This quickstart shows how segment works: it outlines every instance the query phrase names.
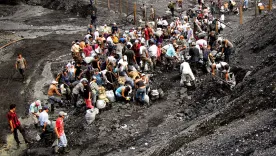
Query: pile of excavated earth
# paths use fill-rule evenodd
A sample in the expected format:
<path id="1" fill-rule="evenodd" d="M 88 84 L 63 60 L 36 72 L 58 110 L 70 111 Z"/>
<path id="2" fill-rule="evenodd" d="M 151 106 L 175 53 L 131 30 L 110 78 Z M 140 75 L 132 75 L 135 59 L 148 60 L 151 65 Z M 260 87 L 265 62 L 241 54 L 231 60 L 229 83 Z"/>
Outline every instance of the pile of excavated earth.
<path id="1" fill-rule="evenodd" d="M 235 44 L 236 51 L 231 57 L 231 66 L 236 76 L 237 85 L 232 89 L 211 75 L 202 75 L 198 80 L 196 88 L 190 89 L 179 86 L 180 77 L 178 71 L 161 73 L 153 76 L 152 81 L 156 89 L 160 88 L 164 90 L 166 97 L 152 102 L 149 108 L 142 107 L 130 104 L 122 105 L 114 102 L 112 109 L 99 114 L 96 119 L 91 125 L 87 125 L 84 118 L 85 110 L 72 110 L 68 112 L 69 116 L 66 120 L 65 128 L 71 151 L 68 155 L 108 155 L 113 156 L 146 155 L 150 156 L 171 155 L 175 156 L 192 155 L 276 155 L 276 111 L 276 61 L 276 40 L 275 21 L 276 11 L 274 11 L 259 16 L 244 23 L 229 34 L 223 34 Z M 61 60 L 70 60 L 69 52 L 70 42 L 81 37 L 81 30 L 74 33 L 73 29 L 80 23 L 86 23 L 87 19 L 82 21 L 74 20 L 69 28 L 73 31 L 67 34 L 57 32 L 49 34 L 44 34 L 34 39 L 26 39 L 10 46 L 4 51 L 0 51 L 0 53 L 6 60 L 1 58 L 0 75 L 4 79 L 0 83 L 0 89 L 9 93 L 1 93 L 1 109 L 1 116 L 4 116 L 9 104 L 3 104 L 16 102 L 27 105 L 33 95 L 44 96 L 53 77 L 52 73 L 57 73 L 64 64 Z M 9 80 L 6 75 L 11 75 L 10 70 L 14 64 L 13 56 L 16 56 L 16 51 L 22 51 L 23 55 L 30 54 L 26 59 L 30 61 L 28 74 L 32 76 L 24 86 L 15 79 Z M 59 17 L 63 17 L 65 23 L 69 21 L 71 17 L 60 15 L 56 16 L 47 14 L 48 17 L 42 16 L 47 26 L 42 30 L 36 27 L 43 26 L 44 22 L 34 25 L 38 20 L 29 20 L 24 24 L 29 25 L 33 24 L 37 31 L 49 32 L 55 25 L 48 19 L 51 18 L 54 22 Z M 41 142 L 30 145 L 28 153 L 32 155 L 51 155 L 52 147 L 43 147 Z M 27 106 L 20 106 L 21 111 Z M 4 120 L 1 120 L 1 125 L 5 125 Z M 6 134 L 7 130 L 0 133 Z M 33 133 L 30 129 L 29 136 Z M 17 33 L 26 34 L 21 31 Z M 27 34 L 34 34 L 34 31 Z M 27 3 L 35 2 L 31 0 Z M 19 114 L 23 115 L 23 110 Z"/>

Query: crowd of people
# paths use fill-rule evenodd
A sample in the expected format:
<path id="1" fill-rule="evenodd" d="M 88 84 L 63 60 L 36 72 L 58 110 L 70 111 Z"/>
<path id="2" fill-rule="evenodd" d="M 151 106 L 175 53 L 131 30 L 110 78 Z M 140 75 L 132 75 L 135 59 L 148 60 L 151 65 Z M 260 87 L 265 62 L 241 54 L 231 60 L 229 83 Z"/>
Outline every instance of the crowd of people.
<path id="1" fill-rule="evenodd" d="M 220 76 L 223 80 L 227 82 L 231 80 L 229 75 L 230 69 L 230 57 L 234 50 L 234 46 L 229 40 L 219 37 L 221 32 L 225 26 L 219 15 L 215 14 L 210 7 L 201 0 L 195 7 L 180 13 L 179 16 L 175 16 L 174 10 L 176 3 L 182 8 L 183 1 L 179 0 L 176 2 L 169 2 L 168 7 L 172 13 L 172 18 L 164 17 L 158 17 L 156 20 L 156 26 L 147 24 L 124 31 L 118 27 L 115 22 L 110 28 L 107 25 L 95 27 L 92 23 L 88 26 L 87 33 L 82 39 L 73 41 L 71 47 L 72 61 L 68 62 L 57 75 L 56 79 L 52 81 L 48 90 L 48 100 L 53 108 L 58 103 L 60 107 L 67 105 L 77 108 L 84 106 L 90 110 L 97 109 L 111 108 L 111 102 L 120 101 L 123 103 L 129 103 L 133 101 L 138 105 L 148 105 L 149 101 L 148 97 L 150 84 L 150 74 L 154 73 L 166 67 L 167 71 L 178 70 L 181 74 L 181 78 L 180 85 L 188 87 L 194 85 L 199 73 L 210 73 L 216 76 Z M 54 132 L 59 139 L 55 152 L 63 151 L 68 153 L 67 146 L 67 140 L 64 131 L 64 124 L 63 120 L 67 113 L 60 111 L 54 130 L 50 125 L 48 114 L 49 109 L 48 106 L 42 106 L 41 101 L 37 100 L 30 105 L 30 114 L 36 127 L 42 130 L 41 139 L 49 132 Z M 11 110 L 8 116 L 10 125 L 16 141 L 19 145 L 17 134 L 17 129 L 24 134 L 19 122 L 17 116 L 13 114 L 16 106 L 12 105 Z M 16 65 L 24 79 L 24 69 L 27 63 L 19 54 Z M 83 99 L 84 105 L 79 101 Z M 26 138 L 25 142 L 30 142 Z M 108 90 L 109 95 L 105 94 Z M 214 5 L 214 1 L 210 5 Z M 151 13 L 151 18 L 154 18 Z"/>

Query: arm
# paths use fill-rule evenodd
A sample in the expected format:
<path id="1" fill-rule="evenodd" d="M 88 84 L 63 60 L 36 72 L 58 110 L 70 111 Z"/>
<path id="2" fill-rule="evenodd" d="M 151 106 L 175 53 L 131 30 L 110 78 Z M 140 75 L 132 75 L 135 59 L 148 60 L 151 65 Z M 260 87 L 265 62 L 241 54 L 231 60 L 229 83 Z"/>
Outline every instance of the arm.
<path id="1" fill-rule="evenodd" d="M 43 129 L 44 132 L 46 130 L 47 122 L 44 122 Z"/>
<path id="2" fill-rule="evenodd" d="M 16 70 L 18 69 L 18 65 L 16 64 L 18 64 L 16 60 L 15 66 Z"/>
<path id="3" fill-rule="evenodd" d="M 101 71 L 100 64 L 99 60 L 98 62 L 97 60 L 97 64 L 99 71 Z"/>
<path id="4" fill-rule="evenodd" d="M 57 95 L 61 96 L 61 95 L 58 90 L 56 86 L 55 89 L 54 89 Z"/>
<path id="5" fill-rule="evenodd" d="M 123 88 L 122 91 L 122 98 L 123 96 L 126 100 L 126 98 L 124 94 L 125 88 Z"/>
<path id="6" fill-rule="evenodd" d="M 26 69 L 27 67 L 27 63 L 25 59 L 24 58 L 24 63 Z"/>
<path id="7" fill-rule="evenodd" d="M 10 121 L 9 119 L 9 123 L 11 128 L 11 132 L 15 131 L 14 130 L 13 124 L 11 119 Z"/>
<path id="8" fill-rule="evenodd" d="M 55 127 L 55 132 L 57 136 L 58 140 L 60 137 L 58 133 L 57 127 Z"/>

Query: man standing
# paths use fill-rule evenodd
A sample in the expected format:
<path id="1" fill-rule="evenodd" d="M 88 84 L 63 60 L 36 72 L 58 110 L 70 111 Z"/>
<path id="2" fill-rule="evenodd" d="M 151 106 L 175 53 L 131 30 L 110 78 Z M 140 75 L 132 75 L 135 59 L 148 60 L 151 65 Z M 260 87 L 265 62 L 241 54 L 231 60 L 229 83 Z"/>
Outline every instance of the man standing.
<path id="1" fill-rule="evenodd" d="M 140 50 L 141 44 L 140 45 L 139 40 L 135 40 L 135 42 L 133 46 L 132 47 L 133 52 L 134 51 L 137 64 L 140 66 L 141 58 L 140 54 Z"/>
<path id="2" fill-rule="evenodd" d="M 173 18 L 174 16 L 174 4 L 171 0 L 168 5 L 168 7 L 170 10 L 171 12 Z"/>
<path id="3" fill-rule="evenodd" d="M 39 100 L 34 101 L 36 102 L 31 103 L 29 110 L 30 115 L 34 122 L 35 128 L 38 128 L 38 118 L 40 113 L 42 109 L 41 105 L 41 101 Z"/>
<path id="4" fill-rule="evenodd" d="M 49 118 L 48 114 L 49 110 L 50 109 L 46 106 L 43 107 L 43 112 L 40 113 L 39 118 L 39 123 L 41 128 L 43 132 L 46 130 L 47 122 Z"/>
<path id="5" fill-rule="evenodd" d="M 141 8 L 143 16 L 143 18 L 146 22 L 146 7 L 144 3 L 143 6 Z"/>
<path id="6" fill-rule="evenodd" d="M 141 43 L 140 52 L 142 62 L 142 66 L 141 68 L 143 72 L 145 70 L 145 66 L 147 62 L 149 66 L 150 64 L 150 69 L 153 70 L 153 64 L 148 53 L 148 51 L 145 45 L 145 42 L 143 42 Z"/>
<path id="7" fill-rule="evenodd" d="M 16 58 L 16 63 L 15 65 L 16 71 L 17 69 L 22 76 L 23 80 L 24 83 L 25 77 L 25 72 L 27 64 L 26 60 L 21 56 L 23 55 L 19 53 L 18 56 L 17 60 Z"/>
<path id="8" fill-rule="evenodd" d="M 62 111 L 60 113 L 59 111 L 59 116 L 56 121 L 55 132 L 57 136 L 58 140 L 58 148 L 55 149 L 55 153 L 59 153 L 59 149 L 63 150 L 62 151 L 62 152 L 67 153 L 69 152 L 67 148 L 66 150 L 67 144 L 67 140 L 66 136 L 64 132 L 64 121 L 63 121 L 65 116 L 68 114 Z"/>
<path id="9" fill-rule="evenodd" d="M 24 139 L 26 144 L 30 143 L 26 137 L 25 131 L 23 127 L 21 125 L 20 120 L 19 122 L 18 117 L 15 111 L 16 110 L 16 106 L 15 104 L 11 104 L 10 107 L 10 109 L 7 115 L 8 120 L 11 130 L 12 134 L 13 133 L 15 141 L 17 142 L 17 144 L 18 148 L 20 144 L 21 144 L 19 140 L 17 130 L 19 130 L 22 135 Z"/>
<path id="10" fill-rule="evenodd" d="M 139 70 L 139 68 L 137 64 L 134 51 L 131 49 L 131 45 L 129 44 L 127 44 L 127 49 L 125 53 L 125 54 L 127 57 L 128 65 L 128 69 L 130 69 L 130 66 L 133 66 L 137 69 L 135 70 Z"/>
<path id="11" fill-rule="evenodd" d="M 157 52 L 158 48 L 154 42 L 155 41 L 150 40 L 150 46 L 148 50 L 149 51 L 149 55 L 152 61 L 153 65 L 153 69 L 155 70 L 156 68 L 157 54 Z"/>
<path id="12" fill-rule="evenodd" d="M 224 61 L 228 63 L 231 61 L 229 59 L 231 54 L 234 50 L 233 45 L 229 40 L 225 39 L 222 41 L 222 53 L 224 53 L 224 57 L 225 55 L 224 60 Z"/>
<path id="13" fill-rule="evenodd" d="M 152 5 L 151 4 L 150 12 L 151 10 L 151 15 L 150 15 L 153 22 L 155 19 L 155 11 Z"/>

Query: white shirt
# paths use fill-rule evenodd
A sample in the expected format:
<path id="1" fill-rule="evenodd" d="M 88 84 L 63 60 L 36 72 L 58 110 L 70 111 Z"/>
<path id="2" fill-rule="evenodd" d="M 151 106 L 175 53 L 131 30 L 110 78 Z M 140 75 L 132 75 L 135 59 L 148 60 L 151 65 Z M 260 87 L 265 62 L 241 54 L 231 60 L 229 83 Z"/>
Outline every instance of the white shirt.
<path id="1" fill-rule="evenodd" d="M 223 67 L 229 64 L 226 62 L 221 62 L 217 64 L 216 65 L 216 69 L 222 71 L 222 72 L 226 72 L 226 70 L 223 70 L 222 66 Z M 228 73 L 230 71 L 230 67 L 227 71 Z"/>
<path id="2" fill-rule="evenodd" d="M 157 51 L 158 47 L 156 45 L 152 45 L 151 47 L 150 45 L 148 52 L 149 50 L 149 54 L 151 57 L 155 56 L 153 57 L 157 57 Z"/>
<path id="3" fill-rule="evenodd" d="M 110 35 L 107 39 L 107 42 L 110 41 L 112 45 L 114 44 L 112 39 Z"/>
<path id="4" fill-rule="evenodd" d="M 39 114 L 39 120 L 40 126 L 43 126 L 45 122 L 46 122 L 50 119 L 48 119 L 48 114 L 45 110 Z"/>
<path id="5" fill-rule="evenodd" d="M 141 46 L 140 49 L 139 53 L 140 53 L 141 56 L 143 52 L 143 50 L 147 50 L 145 46 Z"/>
<path id="6" fill-rule="evenodd" d="M 90 36 L 92 35 L 88 34 L 86 36 L 85 34 L 84 40 L 87 41 L 88 41 Z"/>
<path id="7" fill-rule="evenodd" d="M 165 20 L 163 20 L 162 23 L 163 26 L 168 26 L 168 22 Z"/>
<path id="8" fill-rule="evenodd" d="M 187 74 L 192 73 L 192 71 L 188 62 L 183 62 L 180 66 L 180 72 L 183 74 Z"/>
<path id="9" fill-rule="evenodd" d="M 201 45 L 206 48 L 207 48 L 207 41 L 203 39 L 200 39 L 196 41 L 196 45 Z"/>
<path id="10" fill-rule="evenodd" d="M 171 46 L 169 44 L 164 46 L 161 48 L 166 50 Z"/>
<path id="11" fill-rule="evenodd" d="M 94 33 L 94 38 L 97 39 L 99 37 L 99 33 L 100 32 L 96 31 Z"/>

